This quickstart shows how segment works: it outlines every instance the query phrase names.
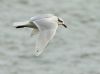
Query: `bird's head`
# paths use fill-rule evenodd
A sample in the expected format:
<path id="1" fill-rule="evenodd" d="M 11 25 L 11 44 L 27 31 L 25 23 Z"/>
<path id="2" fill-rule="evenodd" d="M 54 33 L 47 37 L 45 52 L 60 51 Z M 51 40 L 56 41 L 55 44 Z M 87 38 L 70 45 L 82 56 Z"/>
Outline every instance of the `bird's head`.
<path id="1" fill-rule="evenodd" d="M 67 27 L 64 23 L 64 21 L 60 18 L 58 18 L 58 25 L 61 25 L 65 27 L 66 29 Z"/>

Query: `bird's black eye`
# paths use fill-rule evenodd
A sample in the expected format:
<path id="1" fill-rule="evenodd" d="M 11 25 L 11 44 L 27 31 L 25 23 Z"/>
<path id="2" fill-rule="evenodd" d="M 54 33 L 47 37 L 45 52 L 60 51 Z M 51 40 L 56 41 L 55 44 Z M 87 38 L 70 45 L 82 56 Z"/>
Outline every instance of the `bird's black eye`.
<path id="1" fill-rule="evenodd" d="M 64 22 L 62 20 L 58 18 L 59 23 L 60 22 Z"/>

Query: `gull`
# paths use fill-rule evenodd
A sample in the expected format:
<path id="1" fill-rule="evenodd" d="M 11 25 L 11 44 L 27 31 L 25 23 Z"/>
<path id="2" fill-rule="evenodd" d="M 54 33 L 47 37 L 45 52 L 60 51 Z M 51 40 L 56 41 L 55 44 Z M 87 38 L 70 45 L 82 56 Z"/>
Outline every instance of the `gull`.
<path id="1" fill-rule="evenodd" d="M 32 33 L 33 31 L 32 35 L 36 34 L 34 33 L 39 33 L 38 39 L 36 40 L 34 50 L 34 55 L 39 56 L 43 51 L 47 45 L 49 41 L 53 38 L 59 25 L 61 25 L 65 27 L 66 29 L 67 27 L 64 23 L 64 21 L 60 18 L 52 14 L 41 14 L 43 15 L 38 15 L 30 18 L 28 21 L 20 22 L 16 22 L 12 25 L 17 28 L 21 28 L 28 27 L 33 29 Z"/>

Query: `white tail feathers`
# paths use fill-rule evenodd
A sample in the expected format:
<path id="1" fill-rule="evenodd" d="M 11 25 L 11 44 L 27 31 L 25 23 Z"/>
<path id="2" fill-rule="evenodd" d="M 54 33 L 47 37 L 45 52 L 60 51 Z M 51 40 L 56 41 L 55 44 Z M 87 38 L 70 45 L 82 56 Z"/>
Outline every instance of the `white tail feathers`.
<path id="1" fill-rule="evenodd" d="M 26 27 L 29 23 L 29 21 L 24 21 L 26 22 L 15 22 L 13 25 L 14 27 L 19 28 Z"/>

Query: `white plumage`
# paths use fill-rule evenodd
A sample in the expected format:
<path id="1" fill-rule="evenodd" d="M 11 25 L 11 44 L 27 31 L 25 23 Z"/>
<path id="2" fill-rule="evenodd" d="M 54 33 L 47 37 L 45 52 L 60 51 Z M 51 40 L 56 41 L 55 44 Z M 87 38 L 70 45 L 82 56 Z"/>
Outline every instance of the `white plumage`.
<path id="1" fill-rule="evenodd" d="M 64 27 L 68 27 L 64 24 L 63 20 L 59 20 L 61 19 L 56 16 L 52 14 L 45 14 L 41 15 L 35 16 L 31 18 L 27 21 L 23 22 L 17 22 L 12 25 L 16 27 L 16 28 L 20 28 L 27 27 L 32 28 L 36 31 L 38 31 L 39 35 L 39 37 L 35 44 L 34 53 L 34 55 L 38 56 L 39 55 L 43 52 L 44 48 L 46 47 L 48 43 L 54 36 L 58 27 L 58 25 L 63 25 Z"/>

